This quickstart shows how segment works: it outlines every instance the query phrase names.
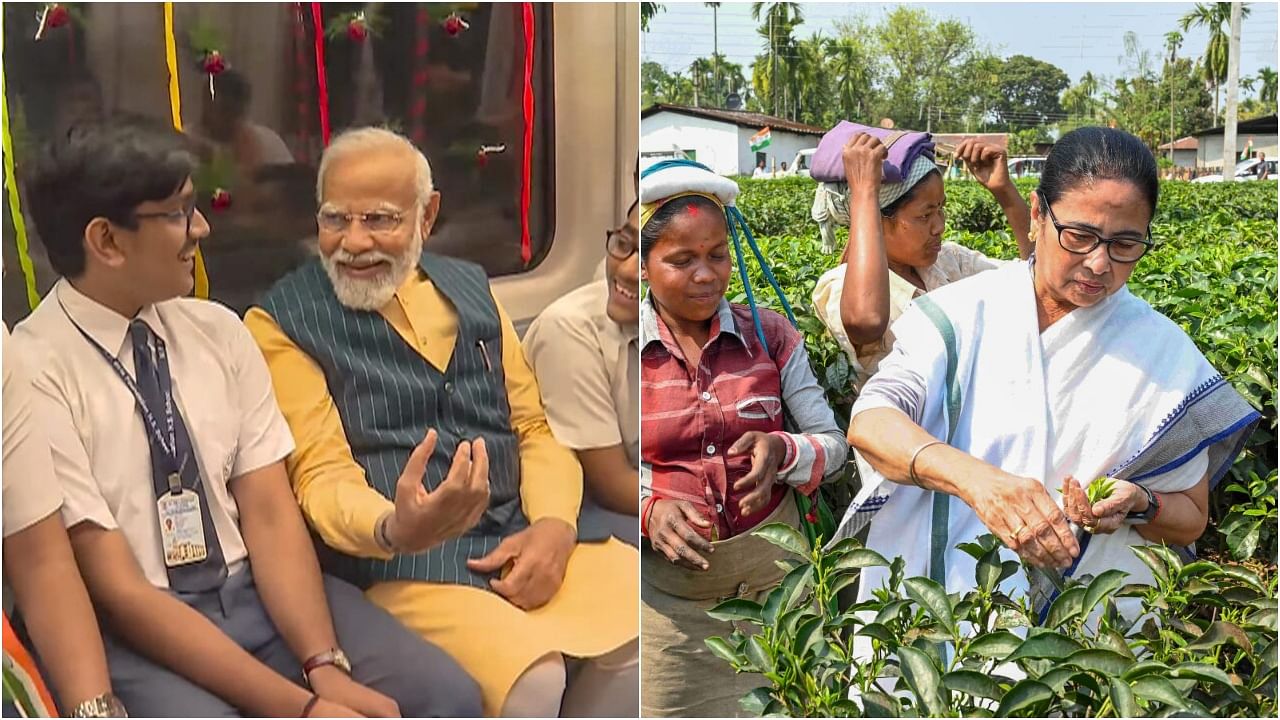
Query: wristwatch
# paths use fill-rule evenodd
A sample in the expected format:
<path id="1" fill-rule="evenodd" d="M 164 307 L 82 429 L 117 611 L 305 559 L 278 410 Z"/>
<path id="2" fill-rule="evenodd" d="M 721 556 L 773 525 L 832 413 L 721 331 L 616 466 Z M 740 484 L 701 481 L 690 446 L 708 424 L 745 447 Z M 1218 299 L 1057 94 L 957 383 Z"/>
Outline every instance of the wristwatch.
<path id="1" fill-rule="evenodd" d="M 107 692 L 85 701 L 81 703 L 71 710 L 67 717 L 76 718 L 127 718 L 128 714 L 123 704 L 113 693 Z"/>
<path id="2" fill-rule="evenodd" d="M 1144 511 L 1140 512 L 1132 511 L 1127 514 L 1125 520 L 1129 524 L 1137 525 L 1144 524 L 1150 524 L 1159 513 L 1161 508 L 1161 502 L 1158 495 L 1144 485 L 1137 485 L 1146 494 L 1148 501 L 1148 506 Z"/>
<path id="3" fill-rule="evenodd" d="M 308 659 L 302 666 L 302 673 L 304 681 L 310 686 L 309 674 L 320 667 L 331 665 L 350 675 L 352 671 L 351 663 L 343 651 L 335 647 L 315 655 Z"/>

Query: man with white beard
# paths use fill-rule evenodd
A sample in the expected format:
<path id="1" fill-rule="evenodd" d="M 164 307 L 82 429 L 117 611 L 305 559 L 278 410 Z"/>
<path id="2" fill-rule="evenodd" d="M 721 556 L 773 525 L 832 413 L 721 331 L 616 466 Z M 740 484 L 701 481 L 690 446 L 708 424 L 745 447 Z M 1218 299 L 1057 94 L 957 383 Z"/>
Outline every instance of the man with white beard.
<path id="1" fill-rule="evenodd" d="M 245 318 L 268 362 L 278 399 L 298 445 L 288 462 L 293 489 L 312 528 L 333 552 L 326 566 L 366 588 L 368 597 L 453 656 L 480 683 L 486 716 L 636 716 L 638 709 L 638 572 L 635 553 L 615 540 L 594 544 L 576 543 L 576 522 L 582 494 L 582 471 L 573 455 L 551 436 L 533 378 L 510 320 L 491 295 L 484 270 L 473 264 L 423 251 L 440 208 L 427 159 L 407 140 L 385 129 L 362 128 L 337 137 L 321 159 L 317 191 L 320 257 L 281 280 Z"/>

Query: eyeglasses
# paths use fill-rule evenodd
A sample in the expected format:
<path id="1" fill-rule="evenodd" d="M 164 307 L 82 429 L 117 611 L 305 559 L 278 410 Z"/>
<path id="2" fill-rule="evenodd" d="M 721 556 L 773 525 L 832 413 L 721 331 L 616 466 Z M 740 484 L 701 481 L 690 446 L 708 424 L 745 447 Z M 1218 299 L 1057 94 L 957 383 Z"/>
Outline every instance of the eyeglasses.
<path id="1" fill-rule="evenodd" d="M 340 233 L 346 231 L 354 219 L 358 219 L 361 225 L 371 234 L 384 234 L 393 231 L 399 227 L 408 211 L 384 210 L 377 210 L 360 213 L 352 213 L 344 212 L 333 209 L 325 209 L 317 213 L 316 219 L 320 230 L 332 233 Z"/>
<path id="2" fill-rule="evenodd" d="M 634 254 L 638 247 L 638 239 L 632 226 L 624 222 L 620 227 L 606 231 L 606 251 L 612 257 L 618 260 L 626 260 Z M 638 205 L 638 198 L 629 209 L 627 214 L 628 218 Z"/>
<path id="3" fill-rule="evenodd" d="M 1059 245 L 1066 251 L 1074 254 L 1085 255 L 1090 253 L 1100 244 L 1106 244 L 1108 257 L 1114 262 L 1128 264 L 1136 262 L 1153 246 L 1148 225 L 1146 238 L 1122 237 L 1105 238 L 1090 230 L 1062 224 L 1056 218 L 1044 194 L 1037 191 L 1050 220 L 1058 234 Z"/>
<path id="4" fill-rule="evenodd" d="M 196 208 L 196 198 L 193 196 L 184 202 L 182 208 L 176 210 L 161 212 L 133 213 L 134 218 L 139 220 L 152 219 L 161 219 L 171 223 L 176 223 L 185 219 L 186 228 L 189 233 L 190 227 Z"/>

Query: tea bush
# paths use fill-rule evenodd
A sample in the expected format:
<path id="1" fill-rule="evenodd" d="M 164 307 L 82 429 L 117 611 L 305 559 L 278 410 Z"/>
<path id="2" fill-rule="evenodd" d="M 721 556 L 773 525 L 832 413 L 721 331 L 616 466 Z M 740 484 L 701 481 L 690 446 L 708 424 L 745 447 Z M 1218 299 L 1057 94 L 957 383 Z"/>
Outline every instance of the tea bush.
<path id="1" fill-rule="evenodd" d="M 902 558 L 891 561 L 849 538 L 828 551 L 814 550 L 799 532 L 785 524 L 770 524 L 754 532 L 795 555 L 782 563 L 789 573 L 759 604 L 739 597 L 709 610 L 710 616 L 752 629 L 706 640 L 709 650 L 741 672 L 759 673 L 767 684 L 744 696 L 740 704 L 754 714 L 799 717 L 1114 717 L 1167 716 L 1276 717 L 1276 577 L 1205 561 L 1185 563 L 1167 547 L 1142 547 L 1133 549 L 1156 577 L 1156 586 L 1125 585 L 1125 574 L 1117 569 L 1070 581 L 1040 620 L 1027 606 L 998 591 L 1004 580 L 1024 569 L 1018 562 L 1000 560 L 998 541 L 991 535 L 956 546 L 976 559 L 974 590 L 949 595 L 929 577 L 904 578 Z M 836 602 L 837 591 L 853 582 L 862 568 L 890 567 L 889 580 L 867 600 L 843 611 Z M 1143 608 L 1132 622 L 1117 610 L 1117 599 L 1134 598 Z M 869 648 L 855 654 L 855 641 Z"/>

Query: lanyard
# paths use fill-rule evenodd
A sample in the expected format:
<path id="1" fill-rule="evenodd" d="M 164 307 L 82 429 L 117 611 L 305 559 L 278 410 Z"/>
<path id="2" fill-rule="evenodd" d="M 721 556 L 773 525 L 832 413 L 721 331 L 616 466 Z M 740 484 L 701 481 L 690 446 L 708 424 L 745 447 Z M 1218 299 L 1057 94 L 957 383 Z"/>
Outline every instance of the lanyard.
<path id="1" fill-rule="evenodd" d="M 167 353 L 163 341 L 152 333 L 155 344 L 155 354 L 161 395 L 164 399 L 164 410 L 167 440 L 154 413 L 139 389 L 135 381 L 120 362 L 89 335 L 75 320 L 66 309 L 59 296 L 59 305 L 70 322 L 109 364 L 133 395 L 151 437 L 153 447 L 158 447 L 168 464 L 168 480 L 171 491 L 176 492 L 181 489 L 180 474 L 186 462 L 181 467 L 177 460 L 177 452 L 173 403 L 168 370 Z"/>

